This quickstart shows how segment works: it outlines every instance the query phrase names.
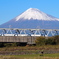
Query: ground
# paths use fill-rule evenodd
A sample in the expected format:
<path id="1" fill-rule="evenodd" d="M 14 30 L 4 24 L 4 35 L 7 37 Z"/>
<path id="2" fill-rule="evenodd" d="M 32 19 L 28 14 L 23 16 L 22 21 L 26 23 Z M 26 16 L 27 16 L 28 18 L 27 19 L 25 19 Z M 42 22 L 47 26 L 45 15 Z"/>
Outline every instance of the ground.
<path id="1" fill-rule="evenodd" d="M 22 46 L 16 47 L 6 47 L 0 48 L 0 59 L 59 59 L 59 45 L 48 45 L 44 46 L 30 46 L 20 47 Z M 43 57 L 41 54 L 42 49 L 44 52 Z"/>

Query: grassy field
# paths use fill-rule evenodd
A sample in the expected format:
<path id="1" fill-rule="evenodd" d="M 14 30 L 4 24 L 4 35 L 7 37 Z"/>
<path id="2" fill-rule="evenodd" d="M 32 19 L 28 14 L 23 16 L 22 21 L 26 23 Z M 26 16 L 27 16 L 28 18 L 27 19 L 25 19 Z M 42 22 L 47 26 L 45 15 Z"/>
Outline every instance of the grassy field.
<path id="1" fill-rule="evenodd" d="M 48 45 L 44 46 L 30 46 L 20 47 L 22 46 L 16 47 L 6 47 L 0 48 L 0 59 L 59 59 L 59 45 Z M 41 50 L 45 50 L 43 51 L 45 52 L 43 56 L 40 56 L 40 52 Z"/>
<path id="2" fill-rule="evenodd" d="M 0 59 L 59 59 L 59 54 L 45 54 L 42 56 L 39 55 L 41 54 L 33 54 L 31 55 L 0 55 Z"/>
<path id="3" fill-rule="evenodd" d="M 22 46 L 16 47 L 6 47 L 0 48 L 0 51 L 11 51 L 22 50 L 20 51 L 27 50 L 43 50 L 41 49 L 46 50 L 57 50 L 55 49 L 59 50 L 59 45 L 44 45 L 42 46 L 28 46 L 20 47 Z"/>

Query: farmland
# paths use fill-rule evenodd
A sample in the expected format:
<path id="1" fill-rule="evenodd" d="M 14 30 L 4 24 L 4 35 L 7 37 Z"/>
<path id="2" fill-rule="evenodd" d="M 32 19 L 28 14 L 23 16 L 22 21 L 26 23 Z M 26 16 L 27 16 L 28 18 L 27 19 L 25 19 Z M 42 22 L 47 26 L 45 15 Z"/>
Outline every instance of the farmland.
<path id="1" fill-rule="evenodd" d="M 34 54 L 28 55 L 30 54 L 26 55 L 0 55 L 0 59 L 59 59 L 59 54 L 45 54 L 42 56 L 39 55 L 41 54 Z"/>
<path id="2" fill-rule="evenodd" d="M 35 46 L 30 46 L 26 45 L 28 46 L 24 46 L 12 47 L 4 47 L 0 48 L 0 59 L 59 59 L 59 45 L 49 45 Z M 43 56 L 41 56 L 41 52 L 43 49 L 44 53 Z"/>

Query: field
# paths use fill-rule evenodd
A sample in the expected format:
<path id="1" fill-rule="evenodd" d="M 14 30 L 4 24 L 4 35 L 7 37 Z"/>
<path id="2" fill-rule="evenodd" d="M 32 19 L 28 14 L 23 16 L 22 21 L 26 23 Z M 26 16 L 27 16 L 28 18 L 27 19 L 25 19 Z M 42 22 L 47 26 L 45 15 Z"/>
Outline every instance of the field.
<path id="1" fill-rule="evenodd" d="M 42 56 L 39 55 L 41 54 L 33 54 L 31 55 L 0 55 L 0 59 L 59 59 L 59 54 L 45 54 Z"/>
<path id="2" fill-rule="evenodd" d="M 30 46 L 20 47 L 22 46 L 16 47 L 6 47 L 0 48 L 0 59 L 59 59 L 59 45 L 48 45 L 44 46 Z M 41 52 L 43 49 L 44 53 L 42 57 L 41 55 Z"/>

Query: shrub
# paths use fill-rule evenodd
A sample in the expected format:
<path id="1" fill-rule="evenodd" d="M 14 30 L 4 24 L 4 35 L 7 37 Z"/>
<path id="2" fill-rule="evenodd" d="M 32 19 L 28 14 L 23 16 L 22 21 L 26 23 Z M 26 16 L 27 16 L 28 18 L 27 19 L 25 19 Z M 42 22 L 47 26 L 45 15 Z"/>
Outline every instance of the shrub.
<path id="1" fill-rule="evenodd" d="M 12 47 L 16 47 L 17 45 L 17 43 L 15 42 L 11 44 Z"/>
<path id="2" fill-rule="evenodd" d="M 45 37 L 40 36 L 42 37 L 37 37 L 35 41 L 36 43 L 36 45 L 45 45 L 46 41 Z"/>
<path id="3" fill-rule="evenodd" d="M 57 43 L 55 44 L 59 44 L 59 35 L 55 36 L 54 37 L 54 41 Z"/>
<path id="4" fill-rule="evenodd" d="M 11 45 L 11 43 L 4 43 L 4 47 L 10 47 Z"/>
<path id="5" fill-rule="evenodd" d="M 4 45 L 1 41 L 0 43 L 0 47 L 4 47 Z"/>
<path id="6" fill-rule="evenodd" d="M 48 37 L 48 39 L 46 39 L 46 45 L 55 45 L 57 43 L 54 41 L 54 37 Z"/>
<path id="7" fill-rule="evenodd" d="M 57 45 L 55 44 L 59 43 L 58 39 L 59 39 L 59 37 L 58 37 L 57 36 L 55 37 L 56 36 L 50 37 L 46 37 L 48 38 L 44 37 L 40 36 L 42 37 L 37 37 L 35 41 L 36 45 Z M 58 38 L 57 39 L 55 38 L 57 37 Z"/>
<path id="8" fill-rule="evenodd" d="M 17 46 L 17 43 L 15 42 L 13 43 L 4 43 L 4 46 L 7 47 L 13 47 Z"/>

